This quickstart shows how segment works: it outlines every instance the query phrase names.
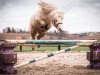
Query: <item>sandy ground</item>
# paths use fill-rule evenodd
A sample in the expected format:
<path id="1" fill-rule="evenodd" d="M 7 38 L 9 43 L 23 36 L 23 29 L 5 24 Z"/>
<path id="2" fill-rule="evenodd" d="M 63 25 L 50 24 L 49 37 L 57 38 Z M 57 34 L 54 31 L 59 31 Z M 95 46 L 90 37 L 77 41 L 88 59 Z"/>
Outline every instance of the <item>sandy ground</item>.
<path id="1" fill-rule="evenodd" d="M 14 75 L 100 75 L 100 70 L 87 69 L 87 64 L 88 66 L 89 62 L 86 57 L 86 53 L 84 52 L 72 52 L 68 51 L 70 52 L 62 53 L 61 54 L 45 59 L 44 59 L 40 61 L 30 64 L 24 66 L 20 68 L 17 68 L 18 72 L 18 73 Z M 33 51 L 35 52 L 20 52 L 16 53 L 18 54 L 18 61 L 17 65 L 18 64 L 22 62 L 28 61 L 34 58 L 36 59 L 42 56 L 44 56 L 49 53 L 52 53 L 49 51 L 50 52 L 46 51 L 42 52 L 38 51 Z"/>

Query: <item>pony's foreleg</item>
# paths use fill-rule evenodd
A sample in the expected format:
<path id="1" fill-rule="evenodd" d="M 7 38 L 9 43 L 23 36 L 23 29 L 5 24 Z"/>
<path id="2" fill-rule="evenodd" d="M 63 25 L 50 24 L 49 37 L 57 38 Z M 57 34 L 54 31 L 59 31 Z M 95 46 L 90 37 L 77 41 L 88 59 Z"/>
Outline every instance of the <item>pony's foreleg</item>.
<path id="1" fill-rule="evenodd" d="M 38 18 L 37 21 L 39 23 L 41 24 L 39 25 L 45 25 L 45 21 L 41 20 L 43 19 Z"/>
<path id="2" fill-rule="evenodd" d="M 37 37 L 38 40 L 45 36 L 46 33 L 42 33 L 44 34 L 39 34 Z M 38 49 L 40 46 L 42 45 L 38 45 Z"/>
<path id="3" fill-rule="evenodd" d="M 37 39 L 36 38 L 36 33 L 34 32 L 30 32 L 31 38 L 33 40 Z M 32 44 L 32 50 L 34 50 L 35 46 L 35 44 Z"/>
<path id="4" fill-rule="evenodd" d="M 43 34 L 39 34 L 37 37 L 38 40 L 45 36 L 46 33 L 41 33 Z"/>
<path id="5" fill-rule="evenodd" d="M 31 36 L 31 38 L 29 39 L 35 40 L 35 36 Z M 32 44 L 32 50 L 34 50 L 35 46 L 35 44 Z"/>
<path id="6" fill-rule="evenodd" d="M 32 44 L 32 50 L 35 50 L 35 44 Z M 30 39 L 35 40 L 35 36 L 31 36 L 33 37 Z"/>

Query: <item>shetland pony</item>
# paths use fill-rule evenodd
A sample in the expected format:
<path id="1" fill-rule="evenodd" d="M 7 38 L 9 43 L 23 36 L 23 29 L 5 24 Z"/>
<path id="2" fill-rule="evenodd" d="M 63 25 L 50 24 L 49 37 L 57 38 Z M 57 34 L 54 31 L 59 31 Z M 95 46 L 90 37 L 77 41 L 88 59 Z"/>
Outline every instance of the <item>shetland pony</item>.
<path id="1" fill-rule="evenodd" d="M 45 36 L 45 35 L 47 32 L 51 27 L 52 26 L 53 26 L 59 31 L 63 31 L 62 28 L 63 23 L 62 22 L 64 18 L 64 15 L 62 11 L 57 8 L 54 4 L 45 2 L 43 1 L 42 1 L 39 3 L 37 4 L 41 7 L 40 8 L 35 15 L 32 16 L 30 22 L 29 32 L 33 40 L 38 39 L 38 40 Z"/>

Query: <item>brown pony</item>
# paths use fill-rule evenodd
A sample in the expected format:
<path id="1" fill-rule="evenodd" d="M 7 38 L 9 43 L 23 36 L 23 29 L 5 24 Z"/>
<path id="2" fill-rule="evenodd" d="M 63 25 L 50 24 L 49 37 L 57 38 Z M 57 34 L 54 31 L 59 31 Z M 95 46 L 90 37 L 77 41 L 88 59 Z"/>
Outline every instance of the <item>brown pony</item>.
<path id="1" fill-rule="evenodd" d="M 41 7 L 40 8 L 36 14 L 32 16 L 31 21 L 30 19 L 30 23 L 29 32 L 33 40 L 35 39 L 39 39 L 43 37 L 44 37 L 47 32 L 51 27 L 52 26 L 53 26 L 59 30 L 57 31 L 62 31 L 62 26 L 63 22 L 62 24 L 63 19 L 64 15 L 63 17 L 63 12 L 60 10 L 53 4 L 42 1 L 39 3 L 37 4 Z"/>

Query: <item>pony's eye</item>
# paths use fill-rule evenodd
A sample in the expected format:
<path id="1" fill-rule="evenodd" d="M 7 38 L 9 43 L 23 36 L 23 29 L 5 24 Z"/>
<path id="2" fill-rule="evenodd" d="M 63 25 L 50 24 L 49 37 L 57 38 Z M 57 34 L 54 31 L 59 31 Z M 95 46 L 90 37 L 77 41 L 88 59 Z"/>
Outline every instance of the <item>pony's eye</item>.
<path id="1" fill-rule="evenodd" d="M 55 21 L 57 21 L 56 19 Z"/>

